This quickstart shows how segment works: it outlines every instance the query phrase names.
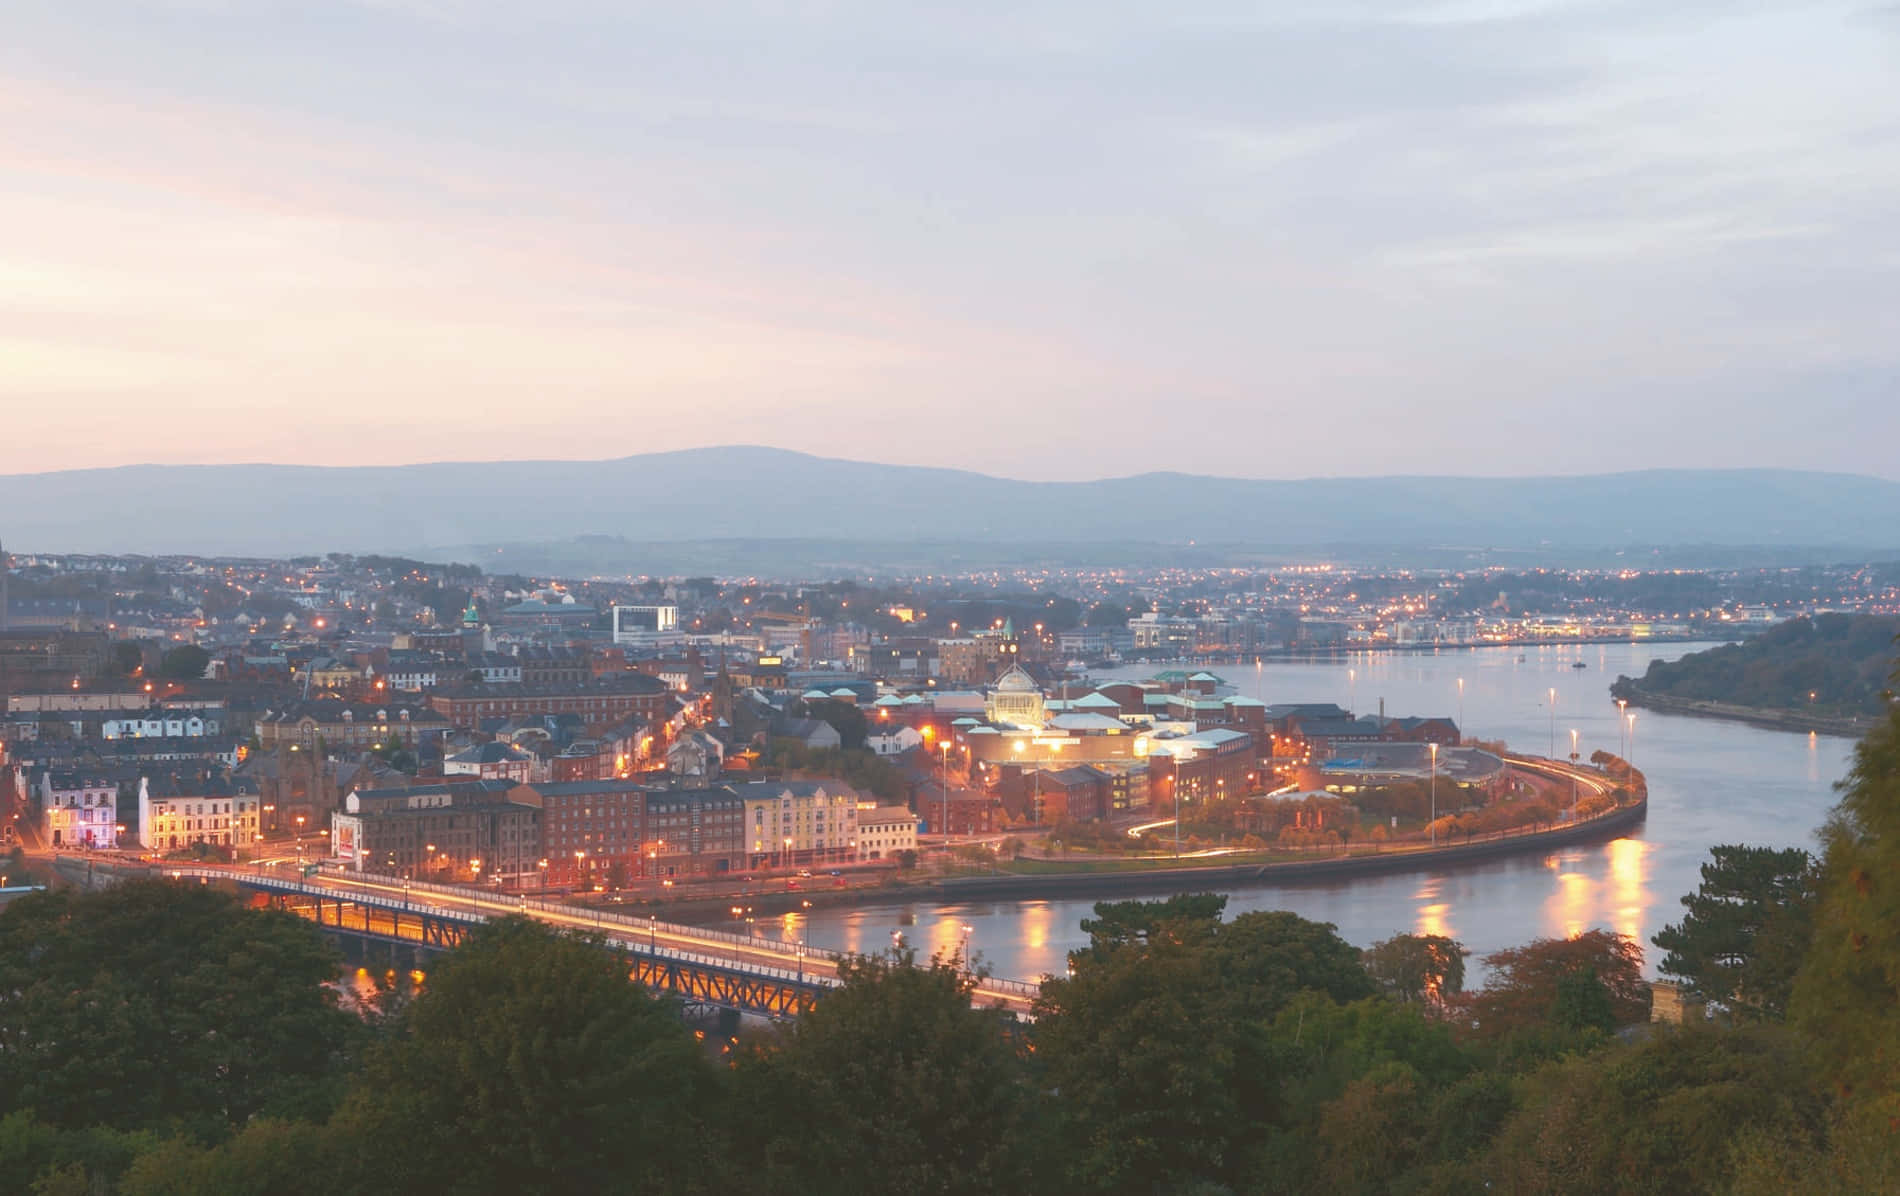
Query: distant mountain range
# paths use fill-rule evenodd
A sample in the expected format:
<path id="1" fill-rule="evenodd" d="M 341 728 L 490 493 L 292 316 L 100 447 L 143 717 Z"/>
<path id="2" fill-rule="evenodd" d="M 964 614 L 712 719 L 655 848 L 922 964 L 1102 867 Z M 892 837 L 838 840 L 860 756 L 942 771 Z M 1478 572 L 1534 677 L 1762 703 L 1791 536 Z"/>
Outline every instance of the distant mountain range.
<path id="1" fill-rule="evenodd" d="M 613 558 L 622 545 L 795 540 L 842 546 L 942 544 L 1024 546 L 1125 544 L 1226 546 L 1251 552 L 1362 545 L 1384 549 L 1605 550 L 1664 545 L 1818 548 L 1863 553 L 1900 548 L 1900 483 L 1867 476 L 1774 470 L 1658 470 L 1590 476 L 1494 478 L 1400 477 L 1255 480 L 1158 473 L 1078 483 L 1010 480 L 964 471 L 836 460 L 769 448 L 741 446 L 658 453 L 601 461 L 533 461 L 335 468 L 276 465 L 141 466 L 0 476 L 0 540 L 15 550 L 282 555 L 330 551 L 383 551 L 493 561 L 498 548 L 578 542 L 591 556 Z"/>

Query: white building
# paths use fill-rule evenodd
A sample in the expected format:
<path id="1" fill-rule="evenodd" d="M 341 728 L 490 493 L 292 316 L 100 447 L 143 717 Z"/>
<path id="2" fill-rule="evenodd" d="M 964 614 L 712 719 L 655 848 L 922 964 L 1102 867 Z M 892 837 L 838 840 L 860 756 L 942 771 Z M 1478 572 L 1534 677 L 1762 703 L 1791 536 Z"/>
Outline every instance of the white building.
<path id="1" fill-rule="evenodd" d="M 524 785 L 530 781 L 535 757 L 510 743 L 491 740 L 446 757 L 443 762 L 444 777 L 466 776 L 485 780 L 505 780 Z"/>
<path id="2" fill-rule="evenodd" d="M 861 805 L 857 812 L 857 859 L 866 861 L 895 858 L 900 852 L 916 850 L 918 820 L 915 814 L 906 807 L 881 807 Z"/>
<path id="3" fill-rule="evenodd" d="M 216 715 L 190 710 L 153 709 L 145 712 L 124 714 L 101 721 L 101 737 L 107 740 L 142 738 L 199 738 L 220 733 L 221 721 Z"/>
<path id="4" fill-rule="evenodd" d="M 110 780 L 73 773 L 49 772 L 43 775 L 41 784 L 42 828 L 45 842 L 56 847 L 114 847 L 117 841 L 117 785 Z"/>
<path id="5" fill-rule="evenodd" d="M 173 851 L 201 842 L 214 846 L 250 850 L 260 834 L 260 799 L 254 794 L 216 793 L 191 794 L 187 788 L 173 795 L 152 796 L 150 778 L 140 778 L 138 844 L 149 851 Z"/>
<path id="6" fill-rule="evenodd" d="M 685 637 L 679 630 L 679 608 L 673 604 L 615 606 L 612 609 L 612 634 L 615 645 L 648 646 L 682 643 Z"/>

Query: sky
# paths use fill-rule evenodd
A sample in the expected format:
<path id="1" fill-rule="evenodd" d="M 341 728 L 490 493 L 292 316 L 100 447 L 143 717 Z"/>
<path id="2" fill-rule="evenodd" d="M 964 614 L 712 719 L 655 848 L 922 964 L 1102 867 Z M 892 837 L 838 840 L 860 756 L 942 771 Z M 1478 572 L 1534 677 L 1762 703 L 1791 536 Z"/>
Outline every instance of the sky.
<path id="1" fill-rule="evenodd" d="M 1900 3 L 1676 0 L 1289 0 L 1285 4 L 1089 0 L 648 4 L 630 0 L 10 0 L 0 18 L 0 432 L 12 471 L 166 462 L 395 463 L 443 459 L 594 458 L 734 442 L 1063 481 L 1164 469 L 1241 476 L 1582 473 L 1663 466 L 1775 466 L 1900 475 Z"/>

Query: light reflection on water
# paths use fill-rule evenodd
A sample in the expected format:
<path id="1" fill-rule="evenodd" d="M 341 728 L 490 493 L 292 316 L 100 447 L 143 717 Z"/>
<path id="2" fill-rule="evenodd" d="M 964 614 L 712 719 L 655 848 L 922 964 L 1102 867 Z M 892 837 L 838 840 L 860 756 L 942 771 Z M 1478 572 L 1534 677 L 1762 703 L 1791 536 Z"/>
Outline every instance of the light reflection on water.
<path id="1" fill-rule="evenodd" d="M 1812 831 L 1822 822 L 1852 749 L 1848 740 L 1641 711 L 1630 756 L 1650 781 L 1651 804 L 1646 824 L 1628 839 L 1435 871 L 1302 886 L 1253 886 L 1230 889 L 1229 914 L 1283 908 L 1338 926 L 1343 937 L 1362 946 L 1397 933 L 1445 933 L 1472 948 L 1471 978 L 1483 976 L 1477 956 L 1542 937 L 1599 927 L 1638 937 L 1651 964 L 1659 955 L 1647 938 L 1682 914 L 1677 898 L 1695 888 L 1709 847 L 1725 843 L 1815 847 Z M 1265 701 L 1347 701 L 1349 686 L 1364 711 L 1376 712 L 1381 697 L 1390 715 L 1456 713 L 1462 676 L 1467 735 L 1505 740 L 1521 750 L 1547 752 L 1554 728 L 1565 752 L 1570 728 L 1577 729 L 1583 758 L 1599 748 L 1617 753 L 1628 733 L 1606 688 L 1619 672 L 1638 676 L 1653 658 L 1674 659 L 1699 645 L 1588 645 L 1364 655 L 1347 662 L 1252 664 L 1213 669 L 1245 693 L 1263 692 Z M 1085 944 L 1078 923 L 1092 911 L 1090 900 L 1044 900 L 963 905 L 931 904 L 812 911 L 808 926 L 813 945 L 859 951 L 882 949 L 901 922 L 913 944 L 953 944 L 963 922 L 973 926 L 970 943 L 1001 976 L 1029 978 L 1062 972 L 1065 953 Z M 1547 696 L 1551 687 L 1559 691 L 1554 713 Z"/>

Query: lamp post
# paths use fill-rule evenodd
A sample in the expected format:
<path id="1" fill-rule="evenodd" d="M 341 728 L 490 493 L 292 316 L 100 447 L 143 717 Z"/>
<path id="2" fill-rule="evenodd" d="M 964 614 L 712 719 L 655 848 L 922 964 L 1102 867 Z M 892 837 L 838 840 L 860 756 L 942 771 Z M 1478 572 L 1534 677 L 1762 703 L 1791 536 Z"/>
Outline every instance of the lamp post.
<path id="1" fill-rule="evenodd" d="M 1430 803 L 1431 819 L 1430 824 L 1431 846 L 1436 847 L 1436 763 L 1439 745 L 1433 741 L 1429 745 L 1430 767 Z"/>
<path id="2" fill-rule="evenodd" d="M 583 873 L 587 852 L 581 849 L 577 849 L 572 852 L 576 861 L 576 886 L 583 884 Z"/>
<path id="3" fill-rule="evenodd" d="M 1627 699 L 1618 699 L 1619 717 L 1618 721 L 1619 731 L 1619 756 L 1623 757 L 1627 764 L 1627 745 L 1624 736 L 1624 717 L 1627 712 Z"/>
<path id="4" fill-rule="evenodd" d="M 1550 729 L 1550 758 L 1555 759 L 1555 738 L 1554 715 L 1557 695 L 1555 688 L 1551 687 L 1548 691 L 1549 723 Z"/>
<path id="5" fill-rule="evenodd" d="M 1457 679 L 1458 703 L 1458 720 L 1460 733 L 1463 734 L 1465 730 L 1464 706 L 1465 688 L 1465 680 L 1462 676 Z"/>
<path id="6" fill-rule="evenodd" d="M 1634 732 L 1636 717 L 1635 712 L 1630 712 L 1625 715 L 1627 727 L 1627 743 L 1625 760 L 1633 773 L 1633 760 Z"/>
<path id="7" fill-rule="evenodd" d="M 649 943 L 650 953 L 657 953 L 657 915 L 649 914 L 649 926 L 650 936 Z"/>
<path id="8" fill-rule="evenodd" d="M 1179 758 L 1170 751 L 1171 769 L 1171 787 L 1174 807 L 1175 857 L 1179 859 L 1181 848 L 1181 796 L 1179 790 Z"/>
<path id="9" fill-rule="evenodd" d="M 950 794 L 947 775 L 947 755 L 950 745 L 947 738 L 939 743 L 942 766 L 941 773 L 941 782 L 943 787 L 944 832 L 946 849 L 949 845 L 950 833 L 950 823 L 949 816 Z"/>
<path id="10" fill-rule="evenodd" d="M 1578 779 L 1575 771 L 1579 760 L 1578 740 L 1579 732 L 1577 728 L 1571 728 L 1570 733 L 1572 741 L 1572 750 L 1570 757 L 1572 764 L 1572 811 L 1574 816 L 1577 802 L 1578 790 Z"/>

